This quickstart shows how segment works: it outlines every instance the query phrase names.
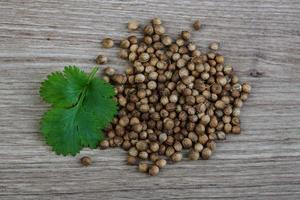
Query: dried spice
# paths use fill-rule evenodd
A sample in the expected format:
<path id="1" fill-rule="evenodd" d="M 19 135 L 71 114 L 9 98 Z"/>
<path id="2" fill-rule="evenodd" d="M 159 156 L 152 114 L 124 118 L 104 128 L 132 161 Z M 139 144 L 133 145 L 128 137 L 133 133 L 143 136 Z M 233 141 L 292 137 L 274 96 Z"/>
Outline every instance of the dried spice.
<path id="1" fill-rule="evenodd" d="M 129 30 L 134 31 L 132 30 L 137 30 L 139 28 L 139 24 L 138 21 L 134 20 L 130 20 L 132 21 L 129 21 L 127 26 Z"/>
<path id="2" fill-rule="evenodd" d="M 91 165 L 92 163 L 92 161 L 90 157 L 86 156 L 85 156 L 81 158 L 80 161 L 82 165 L 87 166 Z"/>
<path id="3" fill-rule="evenodd" d="M 100 55 L 96 58 L 96 62 L 98 65 L 105 64 L 108 62 L 108 58 L 106 56 Z"/>
<path id="4" fill-rule="evenodd" d="M 106 80 L 115 85 L 119 107 L 118 115 L 106 130 L 106 139 L 99 144 L 102 149 L 119 146 L 128 152 L 127 162 L 131 165 L 137 165 L 139 171 L 148 173 L 152 176 L 156 176 L 167 163 L 178 162 L 182 160 L 184 151 L 188 151 L 189 160 L 209 159 L 216 148 L 216 141 L 226 139 L 226 134 L 232 133 L 237 134 L 241 133 L 240 111 L 251 90 L 251 86 L 247 83 L 240 84 L 237 76 L 230 65 L 226 64 L 224 56 L 219 53 L 219 43 L 213 43 L 209 46 L 211 51 L 204 55 L 191 40 L 191 33 L 187 31 L 182 31 L 179 36 L 175 39 L 166 34 L 166 30 L 160 18 L 156 18 L 143 28 L 143 37 L 139 39 L 133 35 L 121 40 L 120 45 L 121 50 L 119 56 L 130 63 L 124 74 L 116 73 L 114 69 L 110 67 L 103 69 Z M 138 24 L 129 21 L 128 27 L 131 31 L 137 29 Z M 200 30 L 201 24 L 198 19 L 193 25 L 195 30 Z"/>
<path id="5" fill-rule="evenodd" d="M 196 31 L 200 30 L 201 26 L 201 23 L 199 19 L 197 20 L 193 23 L 193 27 Z"/>
<path id="6" fill-rule="evenodd" d="M 102 46 L 105 48 L 112 48 L 114 44 L 114 41 L 110 38 L 106 38 L 102 40 Z"/>

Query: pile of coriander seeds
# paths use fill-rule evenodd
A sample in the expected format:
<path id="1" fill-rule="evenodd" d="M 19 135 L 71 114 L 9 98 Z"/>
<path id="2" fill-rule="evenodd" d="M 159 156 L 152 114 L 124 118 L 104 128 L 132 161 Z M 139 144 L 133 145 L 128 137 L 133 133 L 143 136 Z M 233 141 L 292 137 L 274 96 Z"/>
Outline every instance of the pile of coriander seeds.
<path id="1" fill-rule="evenodd" d="M 188 152 L 187 156 L 189 160 L 209 159 L 216 147 L 216 140 L 224 140 L 227 134 L 237 134 L 241 133 L 240 120 L 240 110 L 251 89 L 248 83 L 239 84 L 239 79 L 230 65 L 225 64 L 224 57 L 217 52 L 219 43 L 211 43 L 209 52 L 205 54 L 198 50 L 196 45 L 191 40 L 191 33 L 187 31 L 182 31 L 179 37 L 175 39 L 166 34 L 165 28 L 159 18 L 155 18 L 143 28 L 143 39 L 132 35 L 125 39 L 121 40 L 119 44 L 120 48 L 119 56 L 129 61 L 130 65 L 123 74 L 116 73 L 114 69 L 110 67 L 105 68 L 103 79 L 115 85 L 119 107 L 118 114 L 106 131 L 107 138 L 101 142 L 100 147 L 104 149 L 110 147 L 121 147 L 128 152 L 127 162 L 131 165 L 137 165 L 139 171 L 147 173 L 153 176 L 158 174 L 167 163 L 180 162 L 183 158 L 183 152 Z M 109 48 L 114 46 L 114 40 L 107 38 L 102 41 L 102 47 Z M 129 30 L 137 30 L 139 26 L 138 22 L 132 20 L 128 25 Z M 107 64 L 107 58 L 101 55 L 95 60 L 99 64 Z M 193 25 L 195 30 L 199 30 L 201 25 L 198 19 Z"/>

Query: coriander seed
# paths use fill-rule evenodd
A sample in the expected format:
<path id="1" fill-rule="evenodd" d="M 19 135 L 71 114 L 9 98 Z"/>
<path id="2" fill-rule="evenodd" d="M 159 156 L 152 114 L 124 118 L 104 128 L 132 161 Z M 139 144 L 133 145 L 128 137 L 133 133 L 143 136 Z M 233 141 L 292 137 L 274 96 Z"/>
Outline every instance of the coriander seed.
<path id="1" fill-rule="evenodd" d="M 154 176 L 156 176 L 159 172 L 159 167 L 155 165 L 154 165 L 150 167 L 149 171 L 149 175 Z"/>
<path id="2" fill-rule="evenodd" d="M 242 91 L 246 93 L 250 93 L 251 89 L 251 87 L 248 83 L 244 83 L 242 86 Z"/>
<path id="3" fill-rule="evenodd" d="M 102 64 L 106 64 L 108 62 L 108 58 L 106 56 L 100 55 L 98 56 L 97 56 L 96 60 L 96 64 L 101 65 Z"/>
<path id="4" fill-rule="evenodd" d="M 164 45 L 167 46 L 171 45 L 172 43 L 172 38 L 170 36 L 164 35 L 166 36 L 163 36 L 161 40 Z"/>
<path id="5" fill-rule="evenodd" d="M 109 83 L 110 82 L 110 78 L 107 76 L 103 76 L 102 78 L 105 82 Z"/>
<path id="6" fill-rule="evenodd" d="M 176 44 L 180 47 L 184 45 L 185 43 L 185 42 L 182 38 L 178 38 L 176 41 Z M 179 49 L 178 50 L 179 52 Z"/>
<path id="7" fill-rule="evenodd" d="M 218 131 L 217 134 L 218 139 L 221 140 L 225 140 L 226 138 L 226 134 L 222 131 Z"/>
<path id="8" fill-rule="evenodd" d="M 182 160 L 182 154 L 178 152 L 174 153 L 171 157 L 171 160 L 175 162 L 178 162 Z"/>
<path id="9" fill-rule="evenodd" d="M 113 47 L 114 43 L 114 41 L 110 38 L 106 38 L 102 40 L 102 46 L 105 48 L 109 48 Z"/>
<path id="10" fill-rule="evenodd" d="M 146 62 L 150 59 L 150 55 L 147 53 L 143 53 L 139 56 L 139 60 L 142 62 Z"/>
<path id="11" fill-rule="evenodd" d="M 159 149 L 159 144 L 155 142 L 152 142 L 150 145 L 150 150 L 153 152 L 157 152 Z"/>
<path id="12" fill-rule="evenodd" d="M 144 26 L 143 35 L 140 39 L 133 35 L 120 41 L 120 48 L 119 57 L 128 61 L 129 65 L 124 74 L 117 74 L 113 68 L 109 67 L 105 68 L 103 79 L 115 85 L 116 99 L 119 105 L 119 110 L 118 114 L 106 130 L 107 138 L 100 143 L 100 148 L 104 148 L 120 146 L 128 152 L 127 163 L 133 165 L 138 165 L 139 172 L 147 172 L 151 175 L 157 175 L 167 162 L 161 157 L 169 157 L 174 163 L 182 160 L 184 148 L 189 150 L 188 156 L 189 160 L 208 159 L 216 148 L 216 140 L 224 140 L 229 133 L 237 134 L 241 132 L 240 110 L 247 99 L 252 87 L 247 83 L 240 84 L 238 76 L 233 72 L 233 68 L 225 62 L 224 56 L 217 53 L 220 43 L 214 42 L 209 45 L 210 52 L 204 53 L 198 50 L 196 44 L 190 41 L 192 34 L 188 31 L 182 31 L 179 38 L 175 39 L 168 35 L 165 28 L 159 18 L 154 18 L 149 25 Z M 129 30 L 136 30 L 139 26 L 137 21 L 130 21 L 127 26 Z M 195 30 L 199 30 L 201 26 L 200 20 L 196 20 L 193 25 Z M 99 56 L 97 63 L 106 63 L 105 58 Z M 113 47 L 113 42 L 110 38 L 112 44 L 106 46 Z M 149 165 L 148 161 L 154 164 Z"/>
<path id="13" fill-rule="evenodd" d="M 165 32 L 165 28 L 161 25 L 154 25 L 154 32 L 159 35 L 163 35 Z"/>
<path id="14" fill-rule="evenodd" d="M 233 126 L 231 131 L 232 131 L 233 134 L 240 134 L 241 130 L 240 126 Z"/>
<path id="15" fill-rule="evenodd" d="M 216 148 L 216 143 L 214 141 L 210 140 L 211 141 L 208 141 L 206 145 L 207 147 L 208 148 L 212 150 L 213 152 Z"/>
<path id="16" fill-rule="evenodd" d="M 171 157 L 175 152 L 175 149 L 171 146 L 170 146 L 166 148 L 165 154 L 167 157 Z"/>
<path id="17" fill-rule="evenodd" d="M 201 117 L 201 119 L 200 123 L 204 125 L 208 124 L 210 121 L 210 116 L 209 115 L 205 115 Z"/>
<path id="18" fill-rule="evenodd" d="M 127 38 L 132 45 L 135 44 L 139 43 L 138 42 L 138 40 L 136 36 L 132 35 L 133 36 L 130 36 Z"/>
<path id="19" fill-rule="evenodd" d="M 194 150 L 198 152 L 201 152 L 203 149 L 203 145 L 200 143 L 196 143 L 194 146 Z"/>
<path id="20" fill-rule="evenodd" d="M 172 103 L 176 103 L 178 100 L 178 96 L 176 94 L 172 94 L 171 96 L 170 94 L 169 101 Z"/>
<path id="21" fill-rule="evenodd" d="M 153 162 L 157 161 L 159 158 L 159 157 L 158 153 L 151 153 L 150 156 L 150 160 Z"/>
<path id="22" fill-rule="evenodd" d="M 203 134 L 201 135 L 200 135 L 198 139 L 200 144 L 205 145 L 207 143 L 208 139 L 207 135 Z"/>
<path id="23" fill-rule="evenodd" d="M 209 47 L 210 47 L 211 50 L 217 51 L 219 48 L 219 44 L 220 43 L 214 42 L 212 43 L 211 43 Z"/>
<path id="24" fill-rule="evenodd" d="M 159 167 L 160 169 L 165 167 L 167 163 L 168 162 L 164 159 L 158 159 L 155 163 L 155 165 Z"/>
<path id="25" fill-rule="evenodd" d="M 134 20 L 130 20 L 132 21 L 129 21 L 127 26 L 130 31 L 137 30 L 139 28 L 139 24 L 138 21 Z"/>
<path id="26" fill-rule="evenodd" d="M 154 31 L 153 26 L 149 25 L 148 25 L 146 26 L 145 26 L 144 30 L 144 34 L 148 35 L 152 35 Z"/>
<path id="27" fill-rule="evenodd" d="M 183 147 L 186 149 L 190 148 L 192 146 L 192 142 L 191 139 L 187 138 L 184 138 L 182 142 Z"/>
<path id="28" fill-rule="evenodd" d="M 193 23 L 193 27 L 196 31 L 200 30 L 201 26 L 201 23 L 199 19 L 197 20 Z"/>
<path id="29" fill-rule="evenodd" d="M 90 157 L 86 156 L 85 156 L 81 158 L 80 161 L 83 166 L 88 166 L 92 164 L 92 161 Z"/>
<path id="30" fill-rule="evenodd" d="M 125 39 L 124 39 L 120 41 L 120 47 L 123 49 L 128 49 L 130 47 L 130 43 L 129 40 Z"/>
<path id="31" fill-rule="evenodd" d="M 190 151 L 188 156 L 190 160 L 198 160 L 200 156 L 199 152 L 197 151 L 192 150 Z"/>
<path id="32" fill-rule="evenodd" d="M 159 17 L 155 17 L 157 18 L 152 19 L 152 24 L 155 25 L 161 25 L 162 23 L 161 19 Z"/>
<path id="33" fill-rule="evenodd" d="M 143 83 L 145 80 L 145 76 L 142 74 L 137 74 L 135 77 L 135 82 L 138 83 Z"/>
<path id="34" fill-rule="evenodd" d="M 174 149 L 178 152 L 182 151 L 182 147 L 183 148 L 181 143 L 177 141 L 176 141 L 173 146 Z"/>
<path id="35" fill-rule="evenodd" d="M 211 149 L 207 148 L 204 148 L 201 153 L 201 157 L 205 160 L 208 160 L 210 157 L 212 153 Z"/>
<path id="36" fill-rule="evenodd" d="M 139 152 L 138 157 L 143 160 L 146 160 L 148 157 L 148 153 L 145 151 L 141 151 L 143 152 Z"/>
<path id="37" fill-rule="evenodd" d="M 130 165 L 135 165 L 137 162 L 137 158 L 134 156 L 128 156 L 127 159 L 127 163 Z"/>
<path id="38" fill-rule="evenodd" d="M 125 150 L 129 150 L 131 146 L 131 143 L 127 140 L 125 140 L 122 144 L 122 148 Z"/>
<path id="39" fill-rule="evenodd" d="M 109 143 L 108 140 L 103 140 L 102 142 L 101 140 L 100 147 L 102 149 L 107 149 L 109 147 Z"/>
<path id="40" fill-rule="evenodd" d="M 186 31 L 182 31 L 181 36 L 184 40 L 188 40 L 192 37 L 191 36 L 190 32 Z"/>
<path id="41" fill-rule="evenodd" d="M 138 155 L 138 152 L 136 148 L 135 147 L 131 147 L 128 152 L 129 155 L 135 157 Z"/>
<path id="42" fill-rule="evenodd" d="M 139 171 L 144 173 L 148 171 L 148 167 L 149 168 L 147 163 L 142 162 L 140 163 L 139 163 L 138 167 Z"/>
<path id="43" fill-rule="evenodd" d="M 110 67 L 106 67 L 104 70 L 104 73 L 109 76 L 113 76 L 115 73 L 115 69 Z"/>
<path id="44" fill-rule="evenodd" d="M 162 133 L 159 135 L 159 139 L 160 143 L 162 143 L 166 141 L 167 139 L 167 134 L 166 133 Z"/>

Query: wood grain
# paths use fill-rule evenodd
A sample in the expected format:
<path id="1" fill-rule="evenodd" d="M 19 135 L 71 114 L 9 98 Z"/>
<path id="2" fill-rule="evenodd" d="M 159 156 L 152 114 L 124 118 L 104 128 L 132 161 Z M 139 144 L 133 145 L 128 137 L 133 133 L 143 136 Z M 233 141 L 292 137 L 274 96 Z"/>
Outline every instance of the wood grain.
<path id="1" fill-rule="evenodd" d="M 300 78 L 300 2 L 296 0 L 237 1 L 233 0 L 199 1 L 146 0 L 142 1 L 94 0 L 85 1 L 69 0 L 62 1 L 32 0 L 0 0 L 0 159 L 0 199 L 163 199 L 300 199 Z M 108 36 L 118 39 L 129 35 L 125 27 L 128 20 L 136 19 L 143 23 L 155 16 L 159 16 L 163 19 L 170 34 L 174 36 L 184 29 L 191 29 L 191 21 L 200 18 L 204 26 L 200 32 L 193 32 L 193 40 L 204 52 L 209 43 L 215 41 L 221 42 L 222 52 L 233 66 L 243 81 L 248 80 L 253 85 L 253 92 L 242 111 L 242 135 L 228 137 L 226 141 L 218 143 L 216 152 L 210 161 L 184 161 L 174 165 L 168 165 L 158 177 L 149 177 L 137 172 L 135 168 L 124 164 L 125 152 L 119 149 L 113 149 L 105 151 L 87 149 L 75 158 L 58 156 L 51 152 L 39 133 L 39 119 L 48 106 L 40 100 L 38 93 L 40 82 L 52 71 L 61 69 L 68 64 L 75 64 L 89 70 L 94 64 L 94 59 L 100 52 L 109 56 L 111 66 L 123 71 L 127 64 L 116 57 L 117 49 L 104 50 L 99 47 L 101 38 Z M 85 168 L 81 167 L 77 160 L 84 155 L 90 155 L 94 162 L 92 166 Z"/>

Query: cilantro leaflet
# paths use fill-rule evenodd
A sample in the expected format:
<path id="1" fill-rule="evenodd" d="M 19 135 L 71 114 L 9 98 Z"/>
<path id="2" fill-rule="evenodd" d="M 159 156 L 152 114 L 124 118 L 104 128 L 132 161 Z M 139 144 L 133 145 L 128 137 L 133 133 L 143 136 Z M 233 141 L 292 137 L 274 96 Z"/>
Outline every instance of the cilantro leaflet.
<path id="1" fill-rule="evenodd" d="M 84 72 L 75 66 L 66 66 L 63 72 L 55 72 L 49 75 L 46 80 L 42 82 L 40 90 L 40 95 L 44 100 L 52 105 L 52 108 L 44 114 L 41 124 L 41 131 L 47 142 L 57 154 L 61 154 L 66 155 L 70 154 L 74 156 L 84 147 L 96 148 L 99 143 L 103 138 L 103 134 L 102 130 L 110 123 L 117 111 L 117 103 L 114 98 L 115 94 L 113 86 L 103 80 L 94 77 L 99 68 L 94 68 L 89 75 Z"/>

